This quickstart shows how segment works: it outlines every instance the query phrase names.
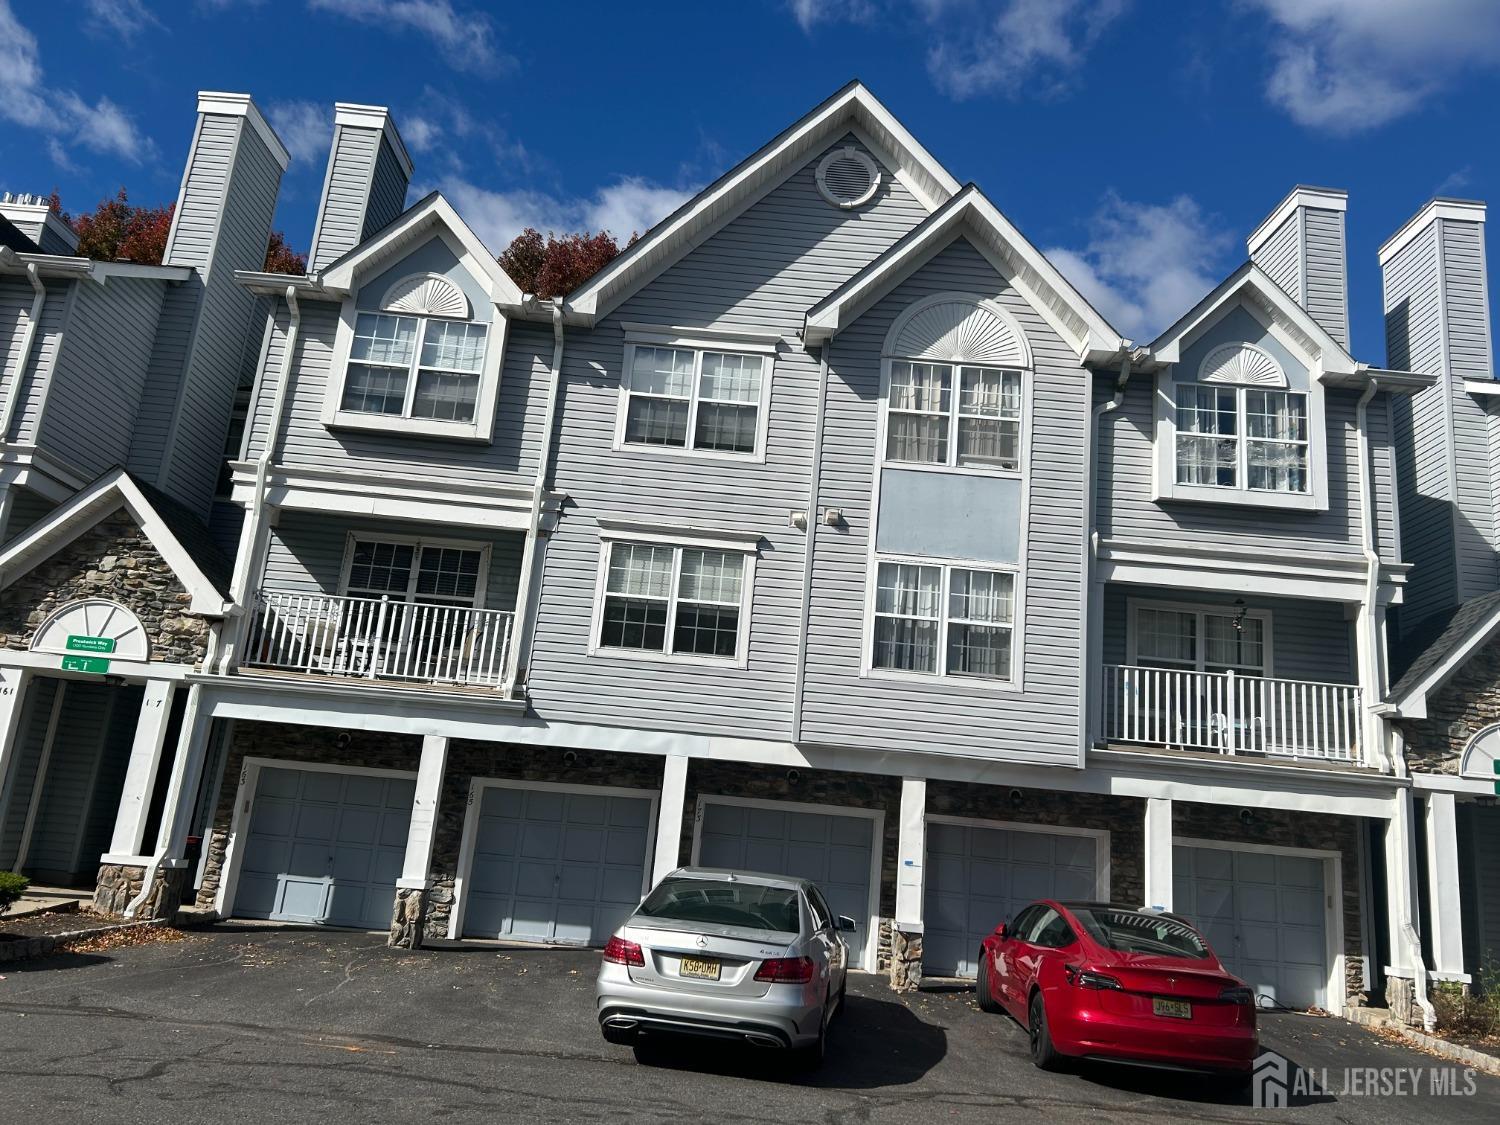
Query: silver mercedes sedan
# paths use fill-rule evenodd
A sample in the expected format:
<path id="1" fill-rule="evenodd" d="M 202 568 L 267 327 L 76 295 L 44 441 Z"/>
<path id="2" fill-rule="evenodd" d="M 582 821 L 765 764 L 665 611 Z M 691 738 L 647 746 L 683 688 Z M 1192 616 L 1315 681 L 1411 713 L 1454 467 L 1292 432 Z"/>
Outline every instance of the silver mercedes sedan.
<path id="1" fill-rule="evenodd" d="M 682 1035 L 727 1039 L 760 1047 L 796 1050 L 808 1064 L 822 1062 L 829 1022 L 844 1002 L 848 949 L 842 934 L 856 929 L 853 919 L 832 914 L 821 891 L 811 881 L 774 875 L 702 868 L 681 868 L 664 877 L 606 944 L 596 986 L 596 1011 L 603 1035 L 609 1042 L 641 1045 L 642 1037 Z"/>

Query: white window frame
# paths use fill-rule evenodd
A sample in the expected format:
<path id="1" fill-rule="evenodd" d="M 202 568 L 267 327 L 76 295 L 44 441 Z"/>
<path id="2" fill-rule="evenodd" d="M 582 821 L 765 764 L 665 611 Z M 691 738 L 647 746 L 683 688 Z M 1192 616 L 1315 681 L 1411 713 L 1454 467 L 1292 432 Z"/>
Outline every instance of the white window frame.
<path id="1" fill-rule="evenodd" d="M 595 596 L 587 647 L 588 655 L 653 663 L 693 664 L 724 668 L 747 668 L 748 664 L 755 572 L 760 534 L 718 533 L 623 521 L 601 520 Z M 671 581 L 667 598 L 668 614 L 665 629 L 666 647 L 661 651 L 626 649 L 600 644 L 607 590 L 609 562 L 615 544 L 665 547 L 673 550 Z M 735 656 L 731 658 L 670 651 L 676 622 L 682 553 L 686 549 L 724 552 L 742 555 L 741 595 Z"/>
<path id="2" fill-rule="evenodd" d="M 1248 394 L 1253 393 L 1275 394 L 1303 398 L 1304 424 L 1309 422 L 1309 393 L 1285 388 L 1181 381 L 1173 384 L 1174 408 L 1174 431 L 1176 426 L 1176 412 L 1181 409 L 1177 400 L 1183 391 L 1204 389 L 1219 393 L 1227 393 L 1233 397 L 1236 431 L 1231 435 L 1204 433 L 1184 434 L 1174 433 L 1173 456 L 1173 481 L 1176 488 L 1211 489 L 1229 492 L 1242 491 L 1257 495 L 1301 497 L 1311 495 L 1313 485 L 1311 437 L 1310 426 L 1306 440 L 1252 437 L 1249 432 Z M 1228 437 L 1234 439 L 1236 451 L 1236 485 L 1226 485 L 1183 482 L 1177 479 L 1180 466 L 1177 441 L 1181 436 L 1200 437 L 1215 441 Z M 1308 487 L 1302 490 L 1288 490 L 1255 488 L 1250 483 L 1250 465 L 1249 448 L 1252 443 L 1267 445 L 1303 446 L 1306 450 L 1306 475 Z"/>
<path id="3" fill-rule="evenodd" d="M 1021 690 L 1023 686 L 1025 603 L 1024 578 L 1022 566 L 965 559 L 942 558 L 886 553 L 871 553 L 866 582 L 861 673 L 862 678 L 894 679 L 931 685 L 936 682 L 997 690 Z M 874 667 L 873 650 L 877 615 L 875 611 L 879 567 L 882 563 L 939 568 L 940 573 L 937 655 L 937 672 L 928 672 Z M 949 672 L 947 668 L 947 630 L 951 620 L 948 609 L 952 570 L 965 570 L 1011 574 L 1013 578 L 1010 676 L 1003 678 Z"/>
<path id="4" fill-rule="evenodd" d="M 1180 669 L 1185 672 L 1212 674 L 1206 669 L 1204 616 L 1235 617 L 1242 608 L 1233 604 L 1169 601 L 1146 598 L 1128 598 L 1126 602 L 1126 640 L 1127 664 L 1140 667 L 1138 611 L 1146 609 L 1197 615 L 1195 667 Z M 1275 677 L 1274 658 L 1273 610 L 1246 606 L 1245 617 L 1262 622 L 1264 661 L 1260 676 L 1267 679 Z M 1241 674 L 1240 668 L 1235 668 L 1236 674 Z"/>
<path id="5" fill-rule="evenodd" d="M 479 541 L 454 540 L 377 532 L 348 531 L 338 586 L 338 595 L 342 597 L 374 597 L 368 593 L 350 594 L 349 587 L 354 553 L 357 542 L 400 544 L 414 547 L 413 562 L 404 601 L 415 604 L 434 604 L 423 601 L 415 592 L 420 570 L 420 553 L 425 548 L 480 551 L 480 566 L 472 608 L 479 609 L 487 608 L 487 584 L 491 561 L 491 544 Z"/>
<path id="6" fill-rule="evenodd" d="M 508 333 L 508 319 L 492 304 L 490 321 L 476 319 L 473 308 L 465 323 L 485 324 L 487 330 L 484 358 L 479 372 L 474 419 L 467 422 L 410 417 L 409 413 L 414 394 L 427 321 L 456 319 L 417 313 L 388 311 L 383 296 L 378 307 L 358 308 L 358 290 L 353 290 L 342 302 L 320 420 L 329 428 L 485 442 L 492 441 L 500 380 Z M 341 408 L 357 321 L 361 313 L 413 317 L 421 321 L 409 374 L 404 414 L 377 414 L 348 410 Z M 449 284 L 457 284 L 441 274 L 418 273 L 399 279 L 387 292 L 395 292 L 416 278 L 437 278 Z M 463 258 L 463 249 L 449 244 L 456 257 Z M 448 235 L 440 231 L 438 236 L 448 243 Z"/>
<path id="7" fill-rule="evenodd" d="M 620 375 L 615 429 L 611 448 L 617 452 L 727 461 L 752 464 L 765 462 L 772 385 L 778 348 L 782 342 L 779 335 L 744 331 L 678 328 L 667 326 L 625 323 L 626 336 Z M 696 431 L 703 357 L 705 352 L 761 356 L 763 365 L 756 423 L 755 449 L 750 452 L 697 449 L 691 447 Z M 631 395 L 630 382 L 637 347 L 672 349 L 694 352 L 694 360 L 690 389 L 686 436 L 688 444 L 681 447 L 625 441 L 628 410 Z"/>
<path id="8" fill-rule="evenodd" d="M 1018 478 L 1024 477 L 1028 468 L 1032 406 L 1032 380 L 1030 368 L 1013 365 L 998 365 L 974 361 L 918 359 L 895 355 L 882 358 L 880 417 L 877 440 L 877 462 L 883 467 L 906 470 Z M 961 414 L 959 407 L 959 391 L 961 371 L 965 367 L 1019 374 L 1021 407 L 1018 422 L 1018 455 L 1016 468 L 957 463 L 959 419 L 982 416 Z M 895 363 L 904 363 L 948 367 L 952 373 L 950 381 L 950 406 L 947 412 L 947 457 L 942 463 L 895 460 L 888 456 L 891 379 Z M 927 413 L 936 418 L 940 412 L 897 411 L 900 413 Z"/>

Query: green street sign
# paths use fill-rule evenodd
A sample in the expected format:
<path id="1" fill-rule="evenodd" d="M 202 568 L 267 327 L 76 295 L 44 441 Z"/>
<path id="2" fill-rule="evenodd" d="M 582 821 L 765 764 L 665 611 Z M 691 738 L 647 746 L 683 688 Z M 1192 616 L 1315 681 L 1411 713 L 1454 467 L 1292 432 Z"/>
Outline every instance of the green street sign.
<path id="1" fill-rule="evenodd" d="M 99 674 L 107 673 L 111 664 L 107 658 L 92 656 L 63 656 L 61 664 L 62 670 L 69 671 Z"/>
<path id="2" fill-rule="evenodd" d="M 81 635 L 68 635 L 65 646 L 68 650 L 95 653 L 111 653 L 115 651 L 116 643 L 115 638 Z"/>
<path id="3" fill-rule="evenodd" d="M 1497 776 L 1494 785 L 1495 795 L 1500 796 L 1500 759 L 1497 759 L 1493 764 L 1494 771 Z"/>

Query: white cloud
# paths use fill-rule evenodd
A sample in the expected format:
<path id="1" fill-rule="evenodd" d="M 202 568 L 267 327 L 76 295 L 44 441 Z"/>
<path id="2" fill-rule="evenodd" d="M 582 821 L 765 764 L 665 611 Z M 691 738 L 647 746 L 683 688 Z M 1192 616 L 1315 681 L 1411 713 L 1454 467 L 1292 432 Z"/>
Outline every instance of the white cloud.
<path id="1" fill-rule="evenodd" d="M 431 40 L 451 66 L 459 70 L 482 74 L 507 69 L 514 64 L 514 59 L 497 50 L 494 41 L 494 28 L 488 16 L 477 10 L 457 11 L 450 0 L 308 0 L 309 9 L 339 15 L 395 32 L 415 32 Z"/>
<path id="2" fill-rule="evenodd" d="M 787 7 L 805 33 L 820 24 L 843 22 L 867 22 L 873 19 L 878 12 L 874 0 L 787 0 Z"/>
<path id="3" fill-rule="evenodd" d="M 1150 340 L 1205 295 L 1221 278 L 1225 257 L 1235 241 L 1230 232 L 1219 230 L 1191 197 L 1180 196 L 1165 205 L 1127 201 L 1110 192 L 1091 222 L 1088 241 L 1082 249 L 1052 248 L 1044 253 L 1121 334 L 1139 341 Z"/>
<path id="4" fill-rule="evenodd" d="M 928 51 L 928 72 L 936 86 L 959 101 L 990 92 L 1014 97 L 1023 93 L 1053 94 L 1064 88 L 1110 25 L 1124 12 L 1128 0 L 1008 0 L 1000 6 L 927 0 L 925 7 L 938 41 Z"/>
<path id="5" fill-rule="evenodd" d="M 36 37 L 17 20 L 9 0 L 0 0 L 0 118 L 21 126 L 48 132 L 47 148 L 56 163 L 63 167 L 73 146 L 114 155 L 136 164 L 155 156 L 154 142 L 140 133 L 130 116 L 111 100 L 102 97 L 92 104 L 72 90 L 46 86 Z"/>
<path id="6" fill-rule="evenodd" d="M 132 43 L 142 32 L 163 26 L 160 20 L 144 5 L 143 0 L 87 0 L 84 27 L 89 34 L 102 38 L 112 38 L 127 44 Z"/>
<path id="7" fill-rule="evenodd" d="M 540 191 L 493 191 L 461 179 L 444 180 L 438 187 L 491 250 L 498 253 L 526 227 L 558 233 L 607 230 L 622 243 L 633 233 L 642 233 L 676 208 L 695 192 L 661 186 L 637 177 L 625 177 L 585 198 L 559 198 Z M 430 189 L 419 189 L 419 195 Z"/>
<path id="8" fill-rule="evenodd" d="M 309 101 L 280 101 L 268 103 L 267 116 L 294 161 L 316 164 L 326 160 L 330 149 L 333 127 L 330 107 Z"/>
<path id="9" fill-rule="evenodd" d="M 1500 5 L 1491 0 L 1243 0 L 1268 15 L 1275 25 L 1274 63 L 1265 88 L 1268 99 L 1301 125 L 1337 134 L 1349 134 L 1373 128 L 1412 112 L 1464 70 L 1500 66 Z"/>

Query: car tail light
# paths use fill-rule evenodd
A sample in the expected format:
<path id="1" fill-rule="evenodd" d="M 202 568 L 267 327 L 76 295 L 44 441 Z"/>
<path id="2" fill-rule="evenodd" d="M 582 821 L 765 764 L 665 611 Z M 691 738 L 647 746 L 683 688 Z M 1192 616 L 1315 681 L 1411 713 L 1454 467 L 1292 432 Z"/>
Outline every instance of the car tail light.
<path id="1" fill-rule="evenodd" d="M 1246 987 L 1235 986 L 1223 990 L 1219 997 L 1221 1001 L 1251 1007 L 1255 1006 L 1255 996 L 1252 990 Z"/>
<path id="2" fill-rule="evenodd" d="M 610 938 L 603 951 L 603 961 L 630 966 L 644 966 L 645 962 L 642 949 L 639 944 L 615 936 Z"/>
<path id="3" fill-rule="evenodd" d="M 1123 986 L 1117 979 L 1111 976 L 1067 964 L 1065 971 L 1068 982 L 1079 987 L 1097 990 L 1121 990 Z"/>
<path id="4" fill-rule="evenodd" d="M 769 983 L 805 983 L 813 979 L 815 968 L 813 961 L 806 956 L 796 958 L 776 958 L 764 960 L 755 975 L 754 980 Z"/>

